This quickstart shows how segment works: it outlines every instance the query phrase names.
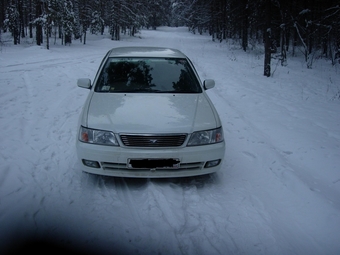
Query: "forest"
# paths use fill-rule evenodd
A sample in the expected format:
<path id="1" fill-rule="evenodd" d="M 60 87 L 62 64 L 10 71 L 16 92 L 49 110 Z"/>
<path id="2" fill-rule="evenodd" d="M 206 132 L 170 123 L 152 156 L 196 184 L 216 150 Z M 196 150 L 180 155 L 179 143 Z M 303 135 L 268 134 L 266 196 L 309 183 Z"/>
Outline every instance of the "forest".
<path id="1" fill-rule="evenodd" d="M 0 5 L 0 43 L 4 43 L 1 34 L 10 32 L 14 43 L 19 45 L 24 37 L 32 38 L 37 45 L 46 45 L 47 49 L 58 41 L 65 45 L 71 44 L 73 40 L 79 40 L 86 45 L 86 33 L 103 34 L 106 28 L 112 40 L 119 40 L 122 33 L 135 36 L 141 28 L 155 29 L 159 26 L 187 26 L 192 33 L 209 33 L 213 41 L 222 42 L 231 40 L 239 45 L 242 50 L 251 51 L 258 45 L 263 45 L 265 58 L 264 76 L 270 76 L 270 60 L 274 56 L 280 60 L 281 65 L 287 65 L 287 57 L 294 57 L 298 53 L 303 54 L 307 68 L 312 68 L 315 58 L 324 58 L 329 59 L 332 65 L 339 64 L 340 58 L 340 5 L 338 0 L 192 0 L 1 0 Z"/>

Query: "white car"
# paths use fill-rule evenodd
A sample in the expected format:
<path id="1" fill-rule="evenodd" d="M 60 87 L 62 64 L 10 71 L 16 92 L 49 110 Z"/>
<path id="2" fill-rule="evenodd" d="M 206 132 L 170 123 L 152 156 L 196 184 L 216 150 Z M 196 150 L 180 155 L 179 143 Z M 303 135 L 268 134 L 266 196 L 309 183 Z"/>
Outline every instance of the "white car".
<path id="1" fill-rule="evenodd" d="M 92 84 L 89 78 L 78 79 L 78 87 L 91 89 L 79 118 L 79 130 L 76 144 L 78 157 L 85 172 L 102 175 L 121 177 L 137 177 L 152 178 L 193 176 L 214 173 L 220 169 L 225 151 L 225 145 L 222 126 L 219 116 L 205 90 L 213 88 L 216 83 L 212 80 L 206 80 L 202 83 L 192 63 L 183 53 L 174 49 L 154 47 L 122 47 L 112 49 L 107 53 L 102 62 Z"/>

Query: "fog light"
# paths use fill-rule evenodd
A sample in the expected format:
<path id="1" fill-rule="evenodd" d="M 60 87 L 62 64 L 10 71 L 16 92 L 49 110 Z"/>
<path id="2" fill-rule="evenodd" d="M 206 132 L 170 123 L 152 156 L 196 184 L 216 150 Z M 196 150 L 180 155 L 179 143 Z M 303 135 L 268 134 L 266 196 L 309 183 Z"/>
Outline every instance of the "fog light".
<path id="1" fill-rule="evenodd" d="M 89 160 L 83 159 L 82 160 L 83 164 L 86 166 L 94 168 L 100 168 L 100 166 L 98 162 L 96 161 Z"/>
<path id="2" fill-rule="evenodd" d="M 205 167 L 206 168 L 214 167 L 220 164 L 221 160 L 219 159 L 215 160 L 214 160 L 206 162 Z"/>

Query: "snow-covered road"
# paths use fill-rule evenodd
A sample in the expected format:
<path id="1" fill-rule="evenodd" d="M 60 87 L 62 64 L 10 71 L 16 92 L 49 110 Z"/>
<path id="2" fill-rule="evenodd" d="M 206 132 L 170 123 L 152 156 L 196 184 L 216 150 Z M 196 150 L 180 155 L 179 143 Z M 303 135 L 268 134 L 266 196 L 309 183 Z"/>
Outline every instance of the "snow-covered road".
<path id="1" fill-rule="evenodd" d="M 49 51 L 39 46 L 1 46 L 0 58 L 0 251 L 16 240 L 28 237 L 43 237 L 73 247 L 80 247 L 88 251 L 136 254 L 340 254 L 340 108 L 340 71 L 322 59 L 315 61 L 313 70 L 308 70 L 301 59 L 288 60 L 288 67 L 276 67 L 273 78 L 263 77 L 263 54 L 243 53 L 236 44 L 212 42 L 210 36 L 192 35 L 184 28 L 161 28 L 156 31 L 143 30 L 139 37 L 125 37 L 119 42 L 93 35 L 85 46 L 76 41 L 70 46 L 53 45 Z M 101 177 L 82 173 L 76 160 L 75 145 L 78 117 L 88 91 L 76 87 L 76 78 L 85 77 L 93 79 L 103 55 L 111 48 L 125 45 L 167 46 L 180 49 L 192 59 L 202 79 L 211 78 L 216 79 L 216 87 L 208 92 L 222 118 L 227 147 L 222 170 L 216 175 L 179 179 L 132 179 Z"/>

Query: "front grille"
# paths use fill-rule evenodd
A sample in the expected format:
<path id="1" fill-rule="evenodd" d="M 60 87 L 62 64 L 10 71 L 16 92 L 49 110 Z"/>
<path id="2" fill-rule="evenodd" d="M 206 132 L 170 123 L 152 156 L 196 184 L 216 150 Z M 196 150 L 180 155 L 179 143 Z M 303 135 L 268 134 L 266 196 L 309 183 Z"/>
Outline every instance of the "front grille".
<path id="1" fill-rule="evenodd" d="M 136 171 L 136 172 L 151 171 L 148 169 L 140 169 L 136 168 L 134 169 L 128 168 L 127 164 L 121 163 L 105 162 L 101 162 L 101 165 L 104 170 L 113 171 L 125 171 L 129 172 Z M 185 170 L 199 170 L 203 168 L 204 164 L 204 162 L 193 162 L 191 163 L 181 163 L 178 168 L 174 169 L 172 168 L 168 168 L 158 169 L 155 171 L 161 172 L 163 171 L 168 172 L 170 171 L 175 172 L 179 172 Z"/>
<path id="2" fill-rule="evenodd" d="M 125 146 L 134 147 L 177 147 L 182 146 L 187 136 L 186 134 L 163 135 L 153 135 L 143 134 L 139 135 L 131 134 L 121 134 L 120 137 L 121 140 Z"/>

